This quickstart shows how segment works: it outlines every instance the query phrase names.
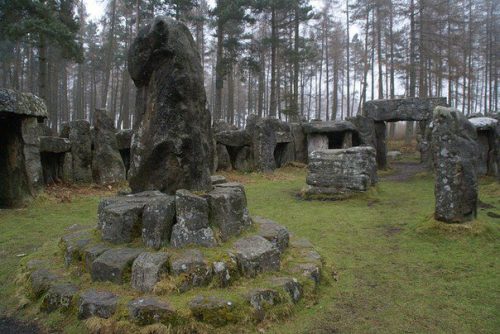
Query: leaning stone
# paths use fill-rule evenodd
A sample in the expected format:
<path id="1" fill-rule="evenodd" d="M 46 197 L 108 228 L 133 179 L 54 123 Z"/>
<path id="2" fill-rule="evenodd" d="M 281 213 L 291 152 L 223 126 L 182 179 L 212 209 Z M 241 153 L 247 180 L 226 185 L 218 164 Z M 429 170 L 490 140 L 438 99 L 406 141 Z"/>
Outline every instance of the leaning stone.
<path id="1" fill-rule="evenodd" d="M 59 275 L 52 272 L 44 268 L 39 268 L 41 269 L 37 269 L 31 273 L 29 281 L 30 281 L 30 286 L 33 297 L 37 298 L 47 291 L 48 291 L 52 284 L 57 281 L 61 278 Z"/>
<path id="2" fill-rule="evenodd" d="M 72 306 L 73 300 L 79 289 L 73 284 L 67 283 L 63 283 L 61 284 L 53 285 L 48 291 L 43 300 L 41 306 L 41 310 L 47 312 L 51 312 L 57 309 L 68 310 Z"/>
<path id="3" fill-rule="evenodd" d="M 182 253 L 172 257 L 171 264 L 171 274 L 175 276 L 181 276 L 181 281 L 178 287 L 180 292 L 184 292 L 193 287 L 201 286 L 205 286 L 209 284 L 212 278 L 212 271 L 211 267 L 207 262 L 202 254 L 199 250 L 194 250 L 190 249 L 183 252 Z"/>
<path id="4" fill-rule="evenodd" d="M 158 249 L 168 241 L 172 231 L 172 227 L 175 221 L 175 197 L 165 195 L 154 199 L 145 206 L 142 219 L 142 239 L 144 244 L 148 247 Z"/>
<path id="5" fill-rule="evenodd" d="M 91 276 L 93 281 L 109 281 L 118 284 L 122 284 L 130 274 L 132 263 L 144 250 L 131 248 L 119 248 L 117 249 L 110 249 L 99 256 L 92 264 Z"/>
<path id="6" fill-rule="evenodd" d="M 162 276 L 168 272 L 168 263 L 169 255 L 163 252 L 155 253 L 146 252 L 139 255 L 135 260 L 132 266 L 132 271 L 131 282 L 132 288 L 142 292 L 149 292 L 153 290 L 155 284 L 160 280 Z"/>
<path id="7" fill-rule="evenodd" d="M 290 297 L 293 302 L 296 303 L 302 298 L 303 290 L 301 285 L 298 280 L 294 278 L 284 277 L 272 278 L 270 282 L 273 288 L 278 288 L 283 289 Z"/>
<path id="8" fill-rule="evenodd" d="M 217 187 L 207 195 L 210 213 L 209 217 L 211 225 L 218 227 L 222 241 L 226 241 L 231 237 L 239 234 L 246 228 L 252 224 L 248 213 L 246 196 L 244 190 L 239 187 Z"/>
<path id="9" fill-rule="evenodd" d="M 131 241 L 136 237 L 140 236 L 141 232 L 141 218 L 144 206 L 143 202 L 135 203 L 121 202 L 109 205 L 104 208 L 99 215 L 102 235 L 102 239 L 115 244 L 132 242 Z"/>
<path id="10" fill-rule="evenodd" d="M 206 296 L 197 296 L 189 302 L 189 307 L 194 318 L 198 320 L 212 325 L 216 327 L 220 327 L 237 320 L 235 313 L 234 315 L 235 306 L 233 302 L 212 296 L 204 297 Z"/>
<path id="11" fill-rule="evenodd" d="M 251 236 L 249 237 L 241 238 L 234 243 L 235 252 L 238 266 L 242 274 L 247 277 L 254 277 L 259 273 L 271 271 L 278 271 L 280 268 L 280 252 L 271 242 L 260 236 Z"/>
<path id="12" fill-rule="evenodd" d="M 128 304 L 129 314 L 132 321 L 142 326 L 158 323 L 170 324 L 174 323 L 177 317 L 177 313 L 170 304 L 152 297 L 142 297 L 132 301 Z"/>
<path id="13" fill-rule="evenodd" d="M 82 256 L 84 260 L 85 267 L 88 272 L 90 272 L 92 267 L 92 264 L 96 258 L 106 251 L 110 249 L 107 245 L 101 243 L 93 245 L 89 245 L 89 246 L 84 248 L 82 252 Z"/>
<path id="14" fill-rule="evenodd" d="M 212 185 L 214 185 L 222 183 L 226 183 L 227 181 L 227 180 L 224 176 L 218 175 L 212 175 L 211 178 Z"/>
<path id="15" fill-rule="evenodd" d="M 289 242 L 289 233 L 287 229 L 283 226 L 276 223 L 276 222 L 259 217 L 255 217 L 254 220 L 258 227 L 258 234 L 274 244 L 282 253 L 288 246 Z"/>
<path id="16" fill-rule="evenodd" d="M 106 291 L 99 291 L 94 289 L 90 289 L 82 293 L 78 305 L 78 318 L 81 320 L 86 319 L 93 316 L 106 319 L 111 317 L 116 311 L 118 299 L 116 295 L 110 292 Z"/>
<path id="17" fill-rule="evenodd" d="M 321 265 L 320 265 L 316 263 L 301 263 L 299 264 L 298 264 L 292 268 L 292 272 L 301 274 L 305 277 L 312 280 L 316 287 L 320 284 L 321 278 Z"/>
<path id="18" fill-rule="evenodd" d="M 92 239 L 92 235 L 90 231 L 80 231 L 61 237 L 59 244 L 60 248 L 64 249 L 64 255 L 65 265 L 68 266 L 74 261 L 82 261 L 82 251 L 87 245 L 91 243 Z"/>

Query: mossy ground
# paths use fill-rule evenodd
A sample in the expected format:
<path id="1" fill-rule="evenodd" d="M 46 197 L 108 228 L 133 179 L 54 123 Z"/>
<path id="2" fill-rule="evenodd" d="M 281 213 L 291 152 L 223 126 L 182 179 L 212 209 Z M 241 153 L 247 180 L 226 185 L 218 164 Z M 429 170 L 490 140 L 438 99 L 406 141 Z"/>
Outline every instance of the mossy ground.
<path id="1" fill-rule="evenodd" d="M 497 258 L 500 251 L 500 221 L 487 215 L 488 211 L 500 214 L 500 185 L 492 179 L 481 179 L 480 200 L 492 207 L 480 209 L 477 220 L 464 226 L 452 226 L 436 222 L 432 217 L 434 203 L 432 175 L 422 173 L 404 182 L 381 181 L 377 187 L 368 192 L 343 201 L 303 201 L 296 196 L 304 184 L 306 169 L 284 168 L 272 174 L 227 174 L 229 178 L 245 183 L 250 211 L 254 215 L 264 216 L 288 227 L 293 234 L 310 240 L 326 261 L 324 274 L 330 278 L 318 291 L 319 298 L 313 303 L 301 303 L 293 311 L 293 317 L 260 325 L 267 333 L 320 333 L 347 332 L 351 333 L 452 332 L 495 333 L 500 326 L 500 263 Z M 16 287 L 20 264 L 34 253 L 44 252 L 48 257 L 60 256 L 56 240 L 63 234 L 65 228 L 74 224 L 95 227 L 97 203 L 103 192 L 70 195 L 71 201 L 61 200 L 51 194 L 42 196 L 25 210 L 0 210 L 0 313 L 33 319 L 33 308 L 18 310 L 19 298 Z M 36 315 L 42 326 L 81 334 L 85 327 L 74 318 L 55 312 L 46 316 Z M 233 332 L 253 332 L 255 326 L 233 327 Z M 381 175 L 389 175 L 391 171 L 384 171 Z M 187 293 L 186 298 L 196 292 Z"/>

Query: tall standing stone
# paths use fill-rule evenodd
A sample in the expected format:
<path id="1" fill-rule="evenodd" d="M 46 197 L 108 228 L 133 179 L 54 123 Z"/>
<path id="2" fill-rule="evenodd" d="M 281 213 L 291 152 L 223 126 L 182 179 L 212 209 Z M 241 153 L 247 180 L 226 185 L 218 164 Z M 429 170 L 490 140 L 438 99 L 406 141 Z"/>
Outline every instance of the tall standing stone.
<path id="1" fill-rule="evenodd" d="M 113 120 L 107 115 L 105 110 L 101 109 L 96 109 L 94 116 L 95 139 L 94 150 L 92 165 L 94 179 L 97 183 L 104 184 L 120 182 L 125 180 L 125 167 L 119 151 L 116 136 L 116 130 L 113 123 Z"/>
<path id="2" fill-rule="evenodd" d="M 75 182 L 88 183 L 92 183 L 92 178 L 91 165 L 92 161 L 91 144 L 92 142 L 89 122 L 85 120 L 76 120 L 69 123 L 69 139 L 72 146 L 71 150 L 73 159 L 73 179 Z"/>
<path id="3" fill-rule="evenodd" d="M 214 150 L 211 126 L 211 116 L 206 107 L 206 97 L 203 78 L 203 70 L 196 45 L 186 25 L 164 17 L 157 17 L 140 31 L 128 52 L 128 66 L 130 74 L 137 88 L 136 113 L 136 120 L 131 148 L 131 165 L 129 175 L 129 180 L 133 193 L 153 189 L 172 194 L 178 189 L 207 190 L 211 188 L 210 173 L 212 167 Z"/>
<path id="4" fill-rule="evenodd" d="M 437 107 L 434 111 L 431 143 L 435 170 L 435 219 L 450 223 L 458 223 L 467 221 L 475 218 L 477 210 L 478 195 L 477 172 L 478 155 L 479 149 L 477 142 L 477 135 L 474 127 L 459 111 L 449 108 Z"/>

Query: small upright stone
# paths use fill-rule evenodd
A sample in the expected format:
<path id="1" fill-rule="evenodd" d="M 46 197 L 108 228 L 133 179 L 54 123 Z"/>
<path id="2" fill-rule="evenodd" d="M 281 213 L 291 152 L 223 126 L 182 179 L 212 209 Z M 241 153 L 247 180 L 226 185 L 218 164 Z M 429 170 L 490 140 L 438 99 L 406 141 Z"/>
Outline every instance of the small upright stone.
<path id="1" fill-rule="evenodd" d="M 163 252 L 155 253 L 146 252 L 139 255 L 135 260 L 132 266 L 132 275 L 131 280 L 132 288 L 142 292 L 148 292 L 152 291 L 156 283 L 160 280 L 162 276 L 168 272 L 168 263 L 169 255 Z"/>
<path id="2" fill-rule="evenodd" d="M 178 287 L 181 292 L 184 292 L 193 287 L 200 286 L 205 286 L 209 284 L 212 278 L 212 271 L 211 267 L 207 262 L 201 252 L 198 250 L 189 249 L 180 254 L 172 257 L 171 264 L 171 274 L 175 276 L 180 276 L 183 278 Z"/>
<path id="3" fill-rule="evenodd" d="M 248 301 L 254 310 L 254 316 L 256 320 L 260 321 L 264 320 L 265 316 L 265 311 L 266 307 L 272 306 L 276 304 L 280 301 L 279 294 L 275 290 L 269 289 L 257 288 L 259 289 L 252 289 L 246 296 Z"/>
<path id="4" fill-rule="evenodd" d="M 142 326 L 148 325 L 156 323 L 171 324 L 176 321 L 177 314 L 171 305 L 167 303 L 152 297 L 141 297 L 130 302 L 128 306 L 129 310 L 129 315 L 132 321 Z"/>
<path id="5" fill-rule="evenodd" d="M 67 283 L 63 283 L 54 285 L 49 289 L 43 300 L 41 305 L 41 309 L 46 312 L 51 312 L 57 309 L 68 310 L 71 306 L 74 298 L 78 291 L 78 289 L 75 285 Z"/>
<path id="6" fill-rule="evenodd" d="M 144 244 L 148 247 L 159 249 L 162 245 L 166 244 L 169 240 L 175 220 L 175 197 L 165 195 L 154 199 L 147 204 L 146 205 L 143 212 L 142 223 L 142 239 Z"/>
<path id="7" fill-rule="evenodd" d="M 110 249 L 99 256 L 92 264 L 91 276 L 93 281 L 109 281 L 118 284 L 122 284 L 131 270 L 132 263 L 144 250 L 131 248 L 120 248 L 118 249 Z"/>
<path id="8" fill-rule="evenodd" d="M 278 271 L 280 268 L 280 252 L 271 242 L 260 236 L 251 236 L 237 240 L 234 245 L 238 266 L 242 274 L 247 277 L 254 277 L 259 273 L 271 271 Z"/>
<path id="9" fill-rule="evenodd" d="M 100 243 L 99 244 L 91 245 L 88 246 L 83 249 L 82 254 L 83 259 L 86 270 L 89 272 L 91 271 L 93 261 L 99 256 L 106 251 L 110 249 L 107 245 Z"/>
<path id="10" fill-rule="evenodd" d="M 207 297 L 203 296 L 197 296 L 189 302 L 189 307 L 194 317 L 199 321 L 211 324 L 216 327 L 220 327 L 237 320 L 232 312 L 235 308 L 233 302 L 212 296 Z"/>
<path id="11" fill-rule="evenodd" d="M 280 225 L 273 221 L 259 217 L 255 217 L 254 220 L 258 227 L 258 234 L 274 244 L 282 253 L 288 246 L 289 242 L 289 232 L 284 226 Z"/>
<path id="12" fill-rule="evenodd" d="M 81 320 L 89 318 L 94 316 L 106 319 L 111 317 L 116 311 L 118 299 L 116 295 L 110 292 L 106 291 L 101 291 L 90 289 L 82 293 L 78 305 L 78 318 Z"/>
<path id="13" fill-rule="evenodd" d="M 61 237 L 59 244 L 60 248 L 62 248 L 64 252 L 64 257 L 66 266 L 68 266 L 74 261 L 82 261 L 82 252 L 85 247 L 91 243 L 92 239 L 92 235 L 90 231 L 78 231 Z"/>

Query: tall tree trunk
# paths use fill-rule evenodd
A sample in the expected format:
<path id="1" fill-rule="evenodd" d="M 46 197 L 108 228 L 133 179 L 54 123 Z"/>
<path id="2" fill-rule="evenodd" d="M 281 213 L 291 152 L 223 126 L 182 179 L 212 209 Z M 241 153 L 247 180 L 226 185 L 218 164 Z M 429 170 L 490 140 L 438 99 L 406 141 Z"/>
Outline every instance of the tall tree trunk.
<path id="1" fill-rule="evenodd" d="M 274 2 L 272 6 L 271 17 L 271 83 L 270 92 L 269 113 L 269 117 L 275 118 L 277 114 L 277 96 L 276 91 L 277 87 L 276 72 L 277 41 L 277 33 L 276 10 Z"/>
<path id="2" fill-rule="evenodd" d="M 346 0 L 346 31 L 347 35 L 346 48 L 347 53 L 346 56 L 346 80 L 347 88 L 346 86 L 347 92 L 346 91 L 347 98 L 346 102 L 347 106 L 347 117 L 349 117 L 350 109 L 350 28 L 349 7 L 349 0 Z"/>
<path id="3" fill-rule="evenodd" d="M 222 118 L 222 95 L 224 83 L 223 53 L 223 25 L 220 19 L 218 21 L 216 35 L 217 33 L 216 66 L 215 70 L 216 74 L 215 85 L 215 100 L 214 115 L 213 117 L 216 122 Z M 217 6 L 220 6 L 219 1 Z"/>
<path id="4" fill-rule="evenodd" d="M 380 10 L 380 5 L 378 5 L 377 7 L 376 5 L 377 27 L 377 49 L 378 71 L 378 96 L 379 100 L 384 98 L 383 89 L 383 85 L 382 56 L 382 20 Z"/>
<path id="5" fill-rule="evenodd" d="M 116 0 L 111 0 L 111 16 L 110 29 L 108 39 L 108 48 L 106 52 L 105 67 L 104 76 L 105 74 L 103 85 L 103 92 L 101 98 L 101 108 L 107 108 L 108 92 L 109 86 L 112 69 L 112 65 L 113 55 L 115 51 L 114 48 L 115 31 L 116 11 Z"/>

